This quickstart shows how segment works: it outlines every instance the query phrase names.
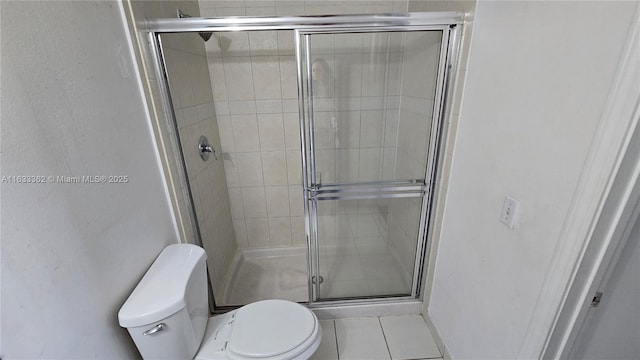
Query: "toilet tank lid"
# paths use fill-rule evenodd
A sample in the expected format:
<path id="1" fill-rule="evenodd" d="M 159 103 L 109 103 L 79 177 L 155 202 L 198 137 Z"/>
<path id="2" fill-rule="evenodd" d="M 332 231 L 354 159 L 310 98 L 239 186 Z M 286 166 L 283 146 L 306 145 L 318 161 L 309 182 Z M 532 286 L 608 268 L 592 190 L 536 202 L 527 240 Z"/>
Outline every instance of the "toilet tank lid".
<path id="1" fill-rule="evenodd" d="M 202 248 L 189 244 L 175 244 L 167 247 L 163 250 L 143 277 L 121 308 L 118 314 L 119 324 L 123 327 L 127 328 L 147 325 L 164 319 L 185 307 L 186 288 L 190 277 L 199 262 L 206 260 L 206 254 Z"/>

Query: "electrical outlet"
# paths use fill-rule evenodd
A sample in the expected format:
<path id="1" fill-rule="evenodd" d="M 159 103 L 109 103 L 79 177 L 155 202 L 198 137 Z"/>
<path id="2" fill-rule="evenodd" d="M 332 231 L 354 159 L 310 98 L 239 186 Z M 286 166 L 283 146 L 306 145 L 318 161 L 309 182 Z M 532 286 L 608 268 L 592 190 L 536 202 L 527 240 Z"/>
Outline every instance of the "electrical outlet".
<path id="1" fill-rule="evenodd" d="M 515 222 L 518 205 L 518 201 L 508 196 L 506 196 L 504 200 L 500 221 L 504 224 L 511 229 L 513 229 Z"/>

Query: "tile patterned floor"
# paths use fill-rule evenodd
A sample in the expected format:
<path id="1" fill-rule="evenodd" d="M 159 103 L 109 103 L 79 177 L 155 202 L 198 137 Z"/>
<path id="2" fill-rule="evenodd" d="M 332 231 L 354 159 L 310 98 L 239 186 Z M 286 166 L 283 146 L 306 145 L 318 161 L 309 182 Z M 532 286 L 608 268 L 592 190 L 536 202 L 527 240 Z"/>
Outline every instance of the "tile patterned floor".
<path id="1" fill-rule="evenodd" d="M 402 360 L 433 359 L 442 360 L 442 356 L 438 349 L 434 340 L 421 315 L 406 315 L 404 316 L 391 316 L 326 320 L 320 320 L 323 331 L 323 337 L 322 342 L 311 360 L 375 360 L 379 359 L 396 360 Z"/>

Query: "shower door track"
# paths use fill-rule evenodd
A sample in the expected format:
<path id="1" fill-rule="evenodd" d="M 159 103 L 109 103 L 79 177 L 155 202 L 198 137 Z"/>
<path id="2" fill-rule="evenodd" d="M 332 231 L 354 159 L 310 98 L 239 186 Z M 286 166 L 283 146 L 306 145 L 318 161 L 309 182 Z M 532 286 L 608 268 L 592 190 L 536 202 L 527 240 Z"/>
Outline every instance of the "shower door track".
<path id="1" fill-rule="evenodd" d="M 376 27 L 383 31 L 391 27 L 424 26 L 444 26 L 459 25 L 463 23 L 465 14 L 461 12 L 430 12 L 426 13 L 395 13 L 379 14 L 345 15 L 299 16 L 290 16 L 284 17 L 274 16 L 254 17 L 236 16 L 212 18 L 202 18 L 192 17 L 188 18 L 154 19 L 140 21 L 137 25 L 140 30 L 152 33 L 212 32 L 223 31 L 240 31 L 295 30 L 313 29 L 319 31 L 333 27 L 341 27 L 345 29 L 363 27 Z"/>
<path id="2" fill-rule="evenodd" d="M 434 191 L 433 187 L 436 177 L 436 169 L 442 157 L 439 150 L 443 119 L 448 115 L 449 92 L 452 84 L 452 73 L 456 72 L 459 28 L 464 22 L 465 14 L 461 12 L 429 12 L 425 13 L 399 13 L 352 15 L 294 16 L 281 17 L 275 16 L 258 17 L 238 16 L 215 18 L 169 18 L 144 20 L 137 23 L 138 31 L 147 32 L 155 67 L 159 80 L 161 102 L 166 112 L 175 121 L 167 77 L 165 72 L 160 37 L 164 33 L 294 30 L 298 68 L 298 97 L 301 127 L 301 142 L 304 143 L 304 124 L 305 100 L 302 86 L 301 37 L 313 34 L 332 33 L 437 30 L 442 31 L 444 40 L 440 55 L 439 74 L 434 105 L 433 120 L 426 179 L 349 184 L 329 184 L 307 188 L 306 175 L 307 163 L 304 144 L 302 144 L 302 173 L 305 196 L 304 215 L 307 236 L 309 267 L 308 285 L 309 291 L 309 306 L 314 307 L 391 303 L 399 301 L 414 301 L 420 298 L 420 285 L 423 280 L 423 270 L 427 238 L 433 220 L 429 217 Z M 312 244 L 309 234 L 310 224 L 309 199 L 328 200 L 399 198 L 405 197 L 424 197 L 420 216 L 421 222 L 411 296 L 390 296 L 322 301 L 318 299 L 312 287 L 320 285 L 313 282 L 315 272 L 312 268 Z M 192 201 L 190 210 L 196 241 L 202 246 Z M 214 300 L 210 282 L 208 280 L 210 300 Z M 186 169 L 179 169 L 183 172 L 181 181 L 185 181 Z M 214 310 L 232 308 L 227 306 L 219 308 L 214 306 Z M 180 146 L 177 153 L 181 154 Z"/>

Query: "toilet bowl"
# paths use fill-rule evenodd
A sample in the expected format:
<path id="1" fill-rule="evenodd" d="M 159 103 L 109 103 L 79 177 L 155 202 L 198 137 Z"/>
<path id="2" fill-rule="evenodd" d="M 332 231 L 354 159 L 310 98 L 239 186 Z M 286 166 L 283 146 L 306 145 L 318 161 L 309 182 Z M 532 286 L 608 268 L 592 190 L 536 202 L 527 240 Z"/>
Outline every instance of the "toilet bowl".
<path id="1" fill-rule="evenodd" d="M 118 312 L 119 324 L 127 329 L 144 359 L 182 359 L 213 360 L 224 359 L 239 360 L 258 359 L 269 360 L 308 359 L 317 349 L 321 341 L 322 333 L 318 320 L 314 313 L 302 305 L 284 300 L 265 300 L 252 303 L 227 313 L 209 317 L 206 270 L 206 254 L 202 248 L 188 244 L 174 244 L 163 250 Z"/>

